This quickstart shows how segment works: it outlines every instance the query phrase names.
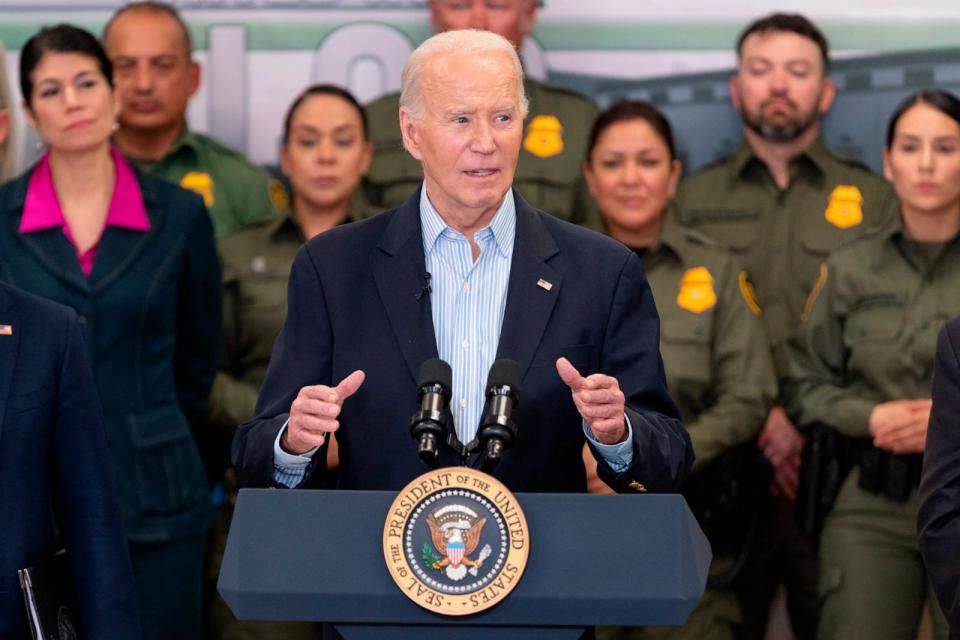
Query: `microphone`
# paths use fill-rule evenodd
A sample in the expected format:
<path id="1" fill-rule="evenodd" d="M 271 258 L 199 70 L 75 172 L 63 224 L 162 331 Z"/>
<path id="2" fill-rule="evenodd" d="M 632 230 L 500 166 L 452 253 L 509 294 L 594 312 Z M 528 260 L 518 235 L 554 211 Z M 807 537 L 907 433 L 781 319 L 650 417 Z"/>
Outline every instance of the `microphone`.
<path id="1" fill-rule="evenodd" d="M 425 272 L 424 277 L 424 286 L 419 292 L 415 294 L 415 299 L 419 301 L 424 297 L 432 293 L 431 278 L 430 272 Z"/>
<path id="2" fill-rule="evenodd" d="M 412 437 L 417 441 L 419 457 L 433 468 L 437 468 L 439 457 L 438 444 L 446 439 L 449 424 L 452 420 L 448 405 L 451 397 L 452 379 L 452 371 L 450 365 L 436 357 L 424 362 L 420 368 L 417 393 L 420 407 L 411 419 L 410 430 Z"/>
<path id="3" fill-rule="evenodd" d="M 499 359 L 492 365 L 488 375 L 486 394 L 487 401 L 477 434 L 482 453 L 478 463 L 481 471 L 490 473 L 499 462 L 503 452 L 512 445 L 517 436 L 517 427 L 511 417 L 512 412 L 519 402 L 519 387 L 521 372 L 517 362 L 509 359 Z"/>

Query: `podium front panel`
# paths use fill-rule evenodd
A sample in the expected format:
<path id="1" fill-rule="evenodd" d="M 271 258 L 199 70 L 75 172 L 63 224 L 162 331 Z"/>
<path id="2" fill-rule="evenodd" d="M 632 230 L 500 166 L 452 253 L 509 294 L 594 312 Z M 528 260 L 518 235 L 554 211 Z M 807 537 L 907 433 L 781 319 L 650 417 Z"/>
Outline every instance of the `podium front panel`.
<path id="1" fill-rule="evenodd" d="M 382 551 L 383 525 L 395 494 L 387 492 L 244 489 L 239 495 L 220 576 L 219 590 L 239 620 L 290 620 L 369 624 L 545 626 L 636 625 L 681 625 L 702 595 L 710 559 L 709 545 L 680 494 L 613 495 L 561 494 L 518 494 L 530 531 L 530 558 L 519 585 L 503 602 L 484 612 L 454 619 L 426 611 L 403 595 L 388 574 Z"/>

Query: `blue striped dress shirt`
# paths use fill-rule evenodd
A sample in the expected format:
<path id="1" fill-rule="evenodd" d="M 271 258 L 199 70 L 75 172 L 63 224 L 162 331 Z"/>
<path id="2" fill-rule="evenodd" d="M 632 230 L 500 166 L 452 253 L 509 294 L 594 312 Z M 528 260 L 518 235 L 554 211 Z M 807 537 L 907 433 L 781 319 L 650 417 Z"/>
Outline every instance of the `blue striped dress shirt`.
<path id="1" fill-rule="evenodd" d="M 466 236 L 448 226 L 429 201 L 424 187 L 419 201 L 426 269 L 431 275 L 431 307 L 439 357 L 450 365 L 453 372 L 451 409 L 458 438 L 466 445 L 475 437 L 485 400 L 486 377 L 496 355 L 505 309 L 516 227 L 516 214 L 513 193 L 509 190 L 488 227 L 476 232 L 474 238 L 481 251 L 478 260 L 473 260 L 470 243 Z"/>

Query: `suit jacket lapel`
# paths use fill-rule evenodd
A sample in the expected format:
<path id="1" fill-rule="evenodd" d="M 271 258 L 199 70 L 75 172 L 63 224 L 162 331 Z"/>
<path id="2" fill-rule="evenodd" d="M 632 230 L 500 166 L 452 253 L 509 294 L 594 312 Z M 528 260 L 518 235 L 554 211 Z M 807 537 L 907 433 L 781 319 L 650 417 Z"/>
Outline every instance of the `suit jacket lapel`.
<path id="1" fill-rule="evenodd" d="M 57 227 L 23 234 L 21 240 L 38 262 L 59 279 L 84 292 L 88 290 L 89 286 L 87 279 L 81 270 L 75 247 L 67 238 L 61 227 Z"/>
<path id="2" fill-rule="evenodd" d="M 20 334 L 19 316 L 11 298 L 4 290 L 0 288 L 0 325 L 8 325 L 12 327 L 12 335 L 0 335 L 0 441 L 2 441 L 2 434 L 6 408 L 7 404 L 17 356 Z"/>
<path id="3" fill-rule="evenodd" d="M 416 298 L 423 289 L 426 270 L 419 213 L 419 188 L 413 196 L 397 210 L 385 231 L 371 260 L 371 267 L 380 297 L 386 309 L 390 324 L 413 379 L 417 379 L 421 364 L 426 360 L 437 357 L 437 348 L 429 294 Z"/>
<path id="4" fill-rule="evenodd" d="M 515 192 L 517 218 L 516 237 L 509 281 L 506 306 L 496 358 L 508 358 L 518 361 L 523 376 L 530 366 L 554 307 L 562 286 L 562 276 L 546 262 L 559 251 L 552 237 L 535 211 Z"/>
<path id="5" fill-rule="evenodd" d="M 157 212 L 164 210 L 163 203 L 158 201 L 158 193 L 141 179 L 139 170 L 134 169 L 142 194 L 151 228 L 146 232 L 119 227 L 105 227 L 99 242 L 93 269 L 90 275 L 90 286 L 95 289 L 101 289 L 107 286 L 118 277 L 123 274 L 149 244 L 163 220 L 158 217 Z"/>
<path id="6" fill-rule="evenodd" d="M 88 283 L 80 268 L 75 249 L 65 235 L 61 227 L 44 229 L 20 235 L 19 228 L 30 178 L 33 167 L 10 184 L 12 192 L 2 216 L 3 226 L 0 233 L 5 233 L 12 242 L 22 242 L 26 249 L 40 265 L 58 279 L 83 292 L 88 291 Z"/>

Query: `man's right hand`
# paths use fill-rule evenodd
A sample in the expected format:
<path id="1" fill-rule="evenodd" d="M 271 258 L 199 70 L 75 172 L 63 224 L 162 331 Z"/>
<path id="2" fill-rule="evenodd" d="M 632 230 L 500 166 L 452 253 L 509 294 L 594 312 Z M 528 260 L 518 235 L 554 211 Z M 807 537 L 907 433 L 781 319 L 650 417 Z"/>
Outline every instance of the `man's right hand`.
<path id="1" fill-rule="evenodd" d="M 288 453 L 300 455 L 320 446 L 325 442 L 326 434 L 335 432 L 340 427 L 338 419 L 343 402 L 357 391 L 364 381 L 365 373 L 358 369 L 345 378 L 335 387 L 323 385 L 306 386 L 301 389 L 291 406 L 289 421 L 280 442 L 281 448 Z"/>

